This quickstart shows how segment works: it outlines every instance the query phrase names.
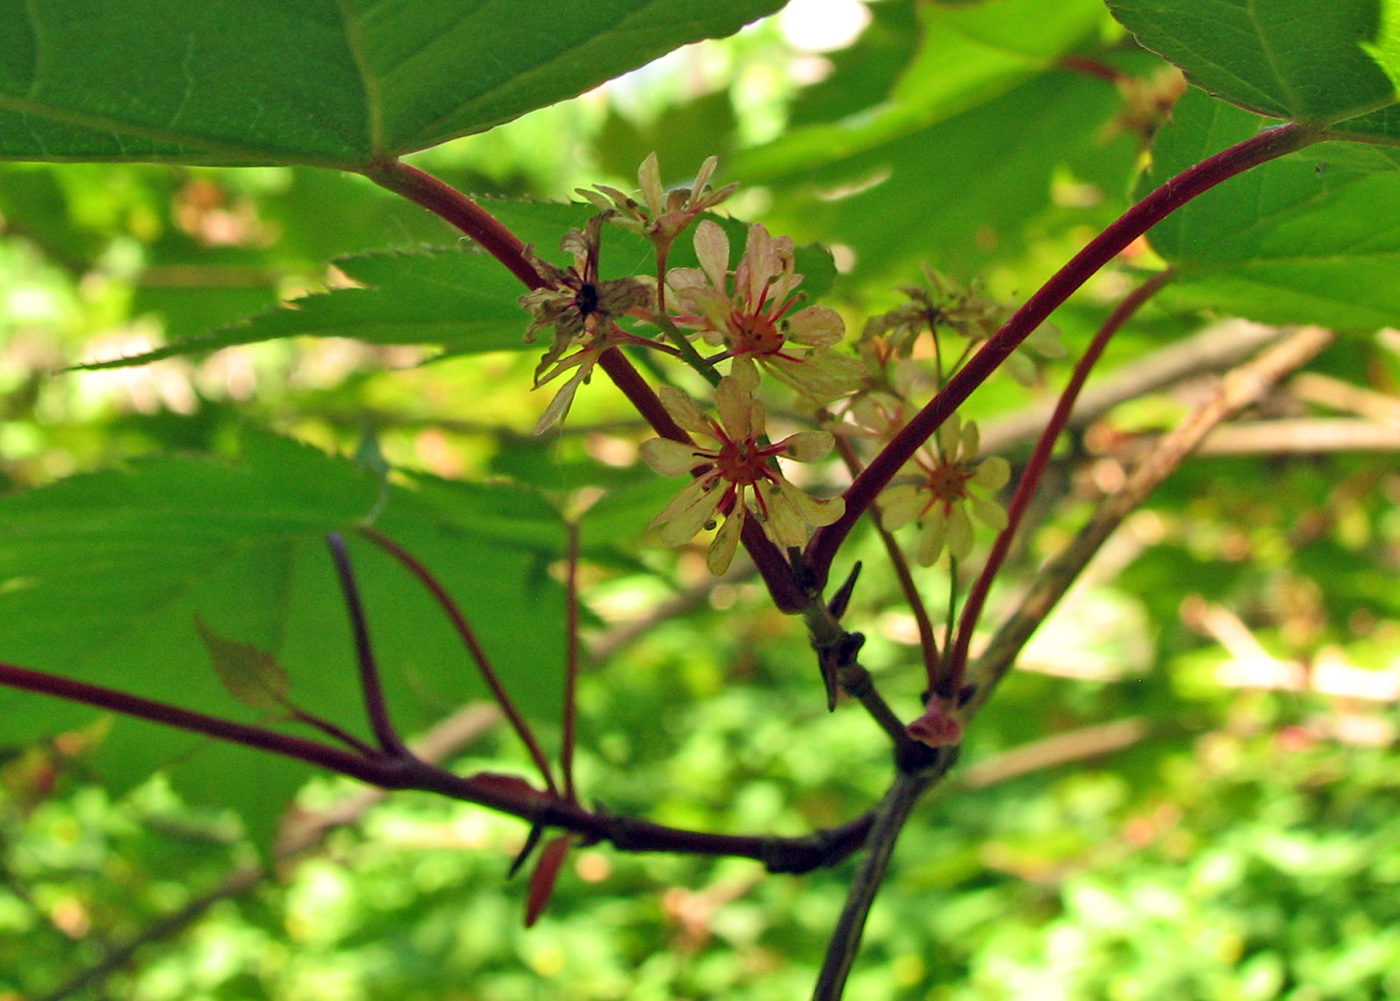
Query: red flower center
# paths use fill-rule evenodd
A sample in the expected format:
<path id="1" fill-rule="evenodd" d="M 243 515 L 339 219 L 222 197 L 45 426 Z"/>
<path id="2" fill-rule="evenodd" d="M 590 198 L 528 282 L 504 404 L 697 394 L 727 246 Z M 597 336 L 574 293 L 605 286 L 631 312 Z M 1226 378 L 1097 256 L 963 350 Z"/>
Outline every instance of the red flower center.
<path id="1" fill-rule="evenodd" d="M 778 352 L 783 346 L 786 339 L 784 334 L 772 319 L 761 313 L 747 314 L 736 314 L 732 317 L 730 324 L 735 354 L 772 354 Z"/>

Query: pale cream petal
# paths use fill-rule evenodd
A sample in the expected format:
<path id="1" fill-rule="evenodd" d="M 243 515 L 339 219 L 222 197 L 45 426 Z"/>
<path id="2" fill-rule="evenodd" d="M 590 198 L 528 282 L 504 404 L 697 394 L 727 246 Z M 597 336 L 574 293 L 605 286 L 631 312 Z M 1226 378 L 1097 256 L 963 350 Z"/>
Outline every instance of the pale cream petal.
<path id="1" fill-rule="evenodd" d="M 653 520 L 649 527 L 660 527 L 661 542 L 669 546 L 678 546 L 692 538 L 712 519 L 726 492 L 721 481 L 712 476 L 698 479 L 688 484 Z"/>
<path id="2" fill-rule="evenodd" d="M 999 490 L 1006 485 L 1010 477 L 1010 463 L 1002 456 L 991 456 L 979 463 L 971 479 L 972 484 L 988 490 Z"/>
<path id="3" fill-rule="evenodd" d="M 791 359 L 774 356 L 766 359 L 766 367 L 783 382 L 798 392 L 816 402 L 825 403 L 858 389 L 865 377 L 864 367 L 858 359 L 826 350 L 817 350 L 800 359 Z"/>
<path id="4" fill-rule="evenodd" d="M 940 454 L 944 461 L 950 463 L 956 461 L 957 449 L 961 439 L 961 420 L 957 413 L 952 413 L 938 429 L 936 433 Z"/>
<path id="5" fill-rule="evenodd" d="M 802 462 L 811 462 L 819 460 L 829 454 L 834 446 L 834 438 L 831 433 L 824 431 L 804 431 L 790 436 L 779 443 L 785 457 Z"/>
<path id="6" fill-rule="evenodd" d="M 641 191 L 653 219 L 660 215 L 663 210 L 663 190 L 660 177 L 658 160 L 656 153 L 652 151 L 643 161 L 638 170 L 638 178 Z"/>
<path id="7" fill-rule="evenodd" d="M 968 420 L 963 427 L 959 458 L 959 462 L 971 462 L 977 457 L 980 446 L 980 432 L 976 421 Z"/>
<path id="8" fill-rule="evenodd" d="M 946 542 L 951 557 L 960 560 L 965 559 L 972 549 L 974 538 L 971 522 L 964 505 L 960 503 L 953 503 L 947 513 L 947 527 Z"/>
<path id="9" fill-rule="evenodd" d="M 694 204 L 701 196 L 705 187 L 709 182 L 718 165 L 718 157 L 712 155 L 703 162 L 694 180 L 688 202 Z"/>
<path id="10" fill-rule="evenodd" d="M 787 333 L 788 339 L 810 347 L 821 348 L 831 347 L 844 339 L 845 331 L 844 322 L 838 312 L 825 306 L 810 306 L 801 310 L 790 318 Z"/>
<path id="11" fill-rule="evenodd" d="M 640 454 L 644 462 L 658 474 L 670 476 L 690 474 L 696 467 L 712 463 L 716 455 L 712 452 L 701 450 L 692 445 L 661 438 L 654 438 L 641 443 Z"/>
<path id="12" fill-rule="evenodd" d="M 778 488 L 765 480 L 755 485 L 762 501 L 753 516 L 758 518 L 763 530 L 774 543 L 783 548 L 802 545 L 806 540 L 806 530 L 797 512 Z"/>
<path id="13" fill-rule="evenodd" d="M 727 572 L 737 550 L 741 535 L 746 512 L 742 505 L 738 505 L 733 513 L 727 516 L 717 532 L 707 553 L 707 567 L 712 574 L 718 576 Z"/>
<path id="14" fill-rule="evenodd" d="M 581 369 L 558 390 L 548 406 L 535 425 L 534 434 L 540 435 L 563 420 L 570 408 L 580 385 L 586 382 L 591 372 L 591 365 Z"/>
<path id="15" fill-rule="evenodd" d="M 845 513 L 845 500 L 840 497 L 821 499 L 814 497 L 787 483 L 783 488 L 785 495 L 797 510 L 806 526 L 811 527 L 823 527 L 836 521 Z"/>
<path id="16" fill-rule="evenodd" d="M 712 286 L 721 292 L 725 289 L 730 249 L 728 238 L 722 227 L 712 220 L 701 220 L 696 229 L 694 243 L 698 259 Z"/>
<path id="17" fill-rule="evenodd" d="M 777 271 L 777 258 L 774 252 L 772 237 L 762 223 L 753 223 L 748 230 L 745 251 L 740 262 L 744 272 L 741 277 L 736 269 L 735 295 L 737 300 L 752 309 L 761 299 L 770 279 Z"/>
<path id="18" fill-rule="evenodd" d="M 740 355 L 733 359 L 728 377 L 735 379 L 741 383 L 751 395 L 756 393 L 761 380 L 760 373 L 751 355 Z"/>
<path id="19" fill-rule="evenodd" d="M 722 378 L 716 390 L 716 403 L 722 426 L 733 441 L 743 441 L 753 437 L 753 418 L 756 405 L 752 393 L 741 378 L 730 376 Z"/>
<path id="20" fill-rule="evenodd" d="M 937 560 L 943 549 L 948 523 L 940 508 L 935 508 L 931 513 L 920 536 L 916 552 L 916 561 L 923 566 L 930 566 Z"/>
<path id="21" fill-rule="evenodd" d="M 993 501 L 974 494 L 968 494 L 968 501 L 972 509 L 972 513 L 984 524 L 997 531 L 1003 531 L 1008 525 L 1008 516 L 1006 510 L 998 504 Z"/>
<path id="22" fill-rule="evenodd" d="M 692 400 L 684 391 L 672 386 L 663 386 L 658 389 L 658 395 L 664 407 L 679 426 L 689 432 L 713 438 L 715 430 Z"/>
<path id="23" fill-rule="evenodd" d="M 913 485 L 897 485 L 882 492 L 879 499 L 882 524 L 890 531 L 896 530 L 913 521 L 922 514 L 929 496 Z"/>

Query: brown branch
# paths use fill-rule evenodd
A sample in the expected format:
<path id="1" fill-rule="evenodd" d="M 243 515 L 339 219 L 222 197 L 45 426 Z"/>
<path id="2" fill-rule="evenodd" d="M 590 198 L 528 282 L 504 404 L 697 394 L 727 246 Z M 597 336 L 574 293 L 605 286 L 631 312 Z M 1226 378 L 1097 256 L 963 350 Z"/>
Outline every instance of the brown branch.
<path id="1" fill-rule="evenodd" d="M 1103 376 L 1102 381 L 1084 390 L 1074 405 L 1067 427 L 1083 429 L 1119 404 L 1133 400 L 1195 375 L 1217 371 L 1239 364 L 1268 344 L 1279 339 L 1280 329 L 1240 320 L 1230 320 L 1210 327 Z M 1035 439 L 1046 425 L 1055 407 L 1054 402 L 1033 406 L 979 425 L 981 450 L 985 454 L 1001 453 L 1018 443 Z"/>
<path id="2" fill-rule="evenodd" d="M 974 666 L 970 676 L 977 689 L 961 713 L 965 721 L 975 715 L 1011 667 L 1026 642 L 1122 520 L 1195 450 L 1205 436 L 1227 417 L 1262 397 L 1276 382 L 1303 365 L 1330 343 L 1334 334 L 1320 328 L 1305 326 L 1226 375 L 1214 396 L 1194 410 L 1131 475 L 1121 490 L 1106 499 L 1071 544 L 1044 566 L 1011 616 L 1002 624 Z"/>

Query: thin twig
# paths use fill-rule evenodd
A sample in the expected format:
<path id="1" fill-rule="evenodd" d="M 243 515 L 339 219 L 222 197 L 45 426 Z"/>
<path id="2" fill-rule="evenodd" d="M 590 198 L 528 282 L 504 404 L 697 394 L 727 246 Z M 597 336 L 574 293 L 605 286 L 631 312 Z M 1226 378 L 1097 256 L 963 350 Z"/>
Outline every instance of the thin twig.
<path id="1" fill-rule="evenodd" d="M 1307 362 L 1331 342 L 1334 334 L 1320 328 L 1305 326 L 1226 375 L 1215 395 L 1188 415 L 1161 443 L 1156 451 L 1137 468 L 1118 492 L 1107 498 L 1068 547 L 1044 566 L 1015 610 L 999 628 L 970 673 L 977 690 L 961 712 L 968 719 L 978 711 L 1010 669 L 1028 639 L 1118 525 L 1193 451 L 1209 431 L 1235 412 L 1260 398 L 1272 385 Z"/>
<path id="2" fill-rule="evenodd" d="M 1152 277 L 1125 296 L 1102 325 L 1078 362 L 1027 463 L 1007 509 L 1007 524 L 999 533 L 980 573 L 969 590 L 947 665 L 935 688 L 944 698 L 953 699 L 962 687 L 970 641 L 979 619 L 992 583 L 999 572 L 1048 466 L 1056 441 L 1067 423 L 1077 398 L 1093 368 L 1098 362 L 1112 337 L 1154 295 L 1174 277 L 1168 269 Z"/>
<path id="3" fill-rule="evenodd" d="M 957 758 L 957 747 L 938 748 L 931 764 L 916 771 L 900 771 L 877 811 L 868 842 L 869 846 L 854 877 L 841 914 L 829 943 L 823 966 L 814 990 L 813 1001 L 839 1001 L 857 953 L 869 911 L 883 881 L 895 844 L 902 829 L 923 794 L 946 774 Z"/>
<path id="4" fill-rule="evenodd" d="M 940 661 L 939 648 L 933 625 L 903 550 L 891 532 L 884 526 L 878 505 L 872 505 L 870 509 L 872 522 L 881 540 L 908 608 L 914 618 L 918 633 L 921 653 L 926 672 L 932 678 Z M 841 435 L 835 435 L 836 451 L 853 477 L 859 474 L 861 467 L 860 459 L 849 441 Z"/>
<path id="5" fill-rule="evenodd" d="M 818 585 L 823 583 L 838 550 L 855 523 L 912 455 L 1050 314 L 1133 240 L 1197 196 L 1244 171 L 1317 142 L 1324 136 L 1316 129 L 1291 122 L 1260 133 L 1184 171 L 1149 194 L 1098 235 L 1057 272 L 983 346 L 921 411 L 889 442 L 845 492 L 846 507 L 842 517 L 815 533 L 805 552 L 806 562 Z"/>
<path id="6" fill-rule="evenodd" d="M 577 522 L 570 521 L 567 526 L 568 538 L 566 590 L 566 652 L 561 749 L 560 762 L 565 798 L 571 802 L 576 802 L 573 772 L 573 759 L 576 730 L 576 694 L 579 665 L 579 643 L 578 639 L 579 617 L 577 575 L 579 556 L 579 532 Z"/>
<path id="7" fill-rule="evenodd" d="M 329 533 L 327 540 L 334 561 L 352 626 L 361 686 L 372 731 L 382 750 L 395 757 L 407 757 L 409 752 L 391 721 L 371 643 L 366 619 L 346 547 L 340 533 Z"/>
<path id="8" fill-rule="evenodd" d="M 437 602 L 449 619 L 495 699 L 527 750 L 551 793 L 557 792 L 549 762 L 538 740 L 506 689 L 492 662 L 460 607 L 433 573 L 411 553 L 388 536 L 370 526 L 361 525 L 359 533 L 377 545 L 413 574 Z"/>

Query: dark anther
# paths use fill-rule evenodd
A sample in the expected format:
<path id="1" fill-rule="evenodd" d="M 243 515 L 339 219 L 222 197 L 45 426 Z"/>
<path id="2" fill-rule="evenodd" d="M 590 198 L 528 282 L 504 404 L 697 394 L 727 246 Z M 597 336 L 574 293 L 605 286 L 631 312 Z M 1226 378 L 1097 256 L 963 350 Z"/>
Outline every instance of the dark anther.
<path id="1" fill-rule="evenodd" d="M 580 315 L 585 316 L 591 315 L 598 310 L 600 299 L 597 287 L 591 283 L 584 283 L 580 287 L 575 298 L 575 305 Z"/>

